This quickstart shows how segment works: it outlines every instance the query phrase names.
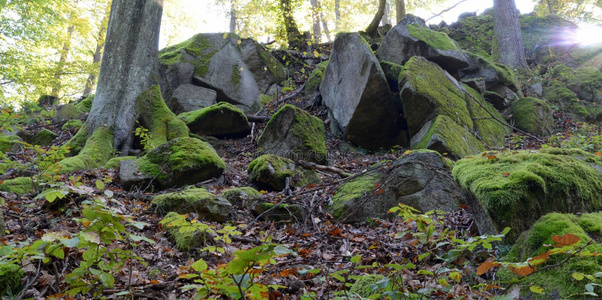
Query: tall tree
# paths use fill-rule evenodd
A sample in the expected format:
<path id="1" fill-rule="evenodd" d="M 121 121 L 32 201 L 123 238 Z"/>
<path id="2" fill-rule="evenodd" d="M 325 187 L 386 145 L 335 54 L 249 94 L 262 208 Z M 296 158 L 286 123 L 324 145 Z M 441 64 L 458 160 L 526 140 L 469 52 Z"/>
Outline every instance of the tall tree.
<path id="1" fill-rule="evenodd" d="M 404 0 L 395 0 L 396 12 L 396 20 L 398 24 L 403 18 L 404 18 L 406 13 L 405 2 Z"/>
<path id="2" fill-rule="evenodd" d="M 379 3 L 377 11 L 373 19 L 366 29 L 365 32 L 369 35 L 373 37 L 377 36 L 378 26 L 384 14 L 385 9 L 387 0 L 379 0 Z"/>
<path id="3" fill-rule="evenodd" d="M 107 29 L 111 4 L 110 0 L 106 5 L 104 12 L 104 14 L 99 27 L 96 39 L 96 46 L 93 55 L 92 63 L 94 68 L 89 74 L 87 79 L 83 93 L 83 96 L 86 97 L 90 95 L 96 82 L 96 77 L 98 73 L 97 69 L 95 67 L 100 64 L 102 56 L 102 52 L 104 48 Z"/>
<path id="4" fill-rule="evenodd" d="M 235 34 L 236 30 L 237 12 L 235 0 L 230 0 L 230 16 L 229 31 Z"/>
<path id="5" fill-rule="evenodd" d="M 312 23 L 313 34 L 315 43 L 320 43 L 321 34 L 320 19 L 320 13 L 319 4 L 318 0 L 310 0 L 311 7 Z"/>
<path id="6" fill-rule="evenodd" d="M 495 40 L 494 55 L 498 58 L 500 62 L 514 68 L 528 68 L 527 64 L 518 15 L 518 11 L 514 0 L 494 0 L 494 30 Z"/>

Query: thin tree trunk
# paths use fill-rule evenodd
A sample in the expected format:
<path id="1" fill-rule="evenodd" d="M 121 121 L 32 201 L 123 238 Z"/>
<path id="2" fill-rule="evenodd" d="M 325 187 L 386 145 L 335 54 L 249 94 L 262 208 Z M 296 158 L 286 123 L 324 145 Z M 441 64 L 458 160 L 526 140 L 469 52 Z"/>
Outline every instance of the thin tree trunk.
<path id="1" fill-rule="evenodd" d="M 518 17 L 518 12 L 514 0 L 494 0 L 494 31 L 496 43 L 495 42 L 494 53 L 496 57 L 498 57 L 500 62 L 512 68 L 528 68 L 523 43 L 520 25 Z"/>
<path id="2" fill-rule="evenodd" d="M 552 15 L 554 14 L 553 6 L 552 5 L 550 1 L 551 0 L 546 0 L 549 11 L 549 14 Z"/>
<path id="3" fill-rule="evenodd" d="M 229 26 L 230 32 L 235 33 L 236 31 L 236 23 L 237 17 L 235 4 L 235 0 L 231 0 L 230 2 L 231 6 L 230 11 L 230 24 Z"/>
<path id="4" fill-rule="evenodd" d="M 398 24 L 403 18 L 404 18 L 406 13 L 405 4 L 405 0 L 395 0 L 396 8 L 396 20 Z"/>
<path id="5" fill-rule="evenodd" d="M 105 43 L 106 34 L 111 6 L 111 2 L 108 2 L 106 7 L 104 16 L 101 22 L 99 31 L 97 37 L 97 42 L 95 51 L 93 55 L 93 59 L 92 64 L 96 65 L 100 64 Z M 92 71 L 89 75 L 87 79 L 83 94 L 84 97 L 88 97 L 92 92 L 96 79 L 96 72 Z"/>
<path id="6" fill-rule="evenodd" d="M 387 0 L 385 10 L 383 16 L 383 17 L 381 20 L 381 25 L 387 25 L 391 24 L 390 19 L 390 4 Z"/>
<path id="7" fill-rule="evenodd" d="M 284 22 L 286 32 L 288 45 L 290 49 L 299 47 L 303 45 L 302 37 L 293 16 L 293 10 L 291 0 L 279 0 L 280 7 L 282 15 Z"/>
<path id="8" fill-rule="evenodd" d="M 330 42 L 332 41 L 328 27 L 327 23 L 324 18 L 322 13 L 320 11 L 320 17 L 324 31 L 324 33 L 326 36 L 328 41 Z"/>
<path id="9" fill-rule="evenodd" d="M 335 12 L 335 30 L 338 31 L 340 30 L 341 15 L 340 10 L 340 0 L 335 0 L 335 8 L 334 6 Z"/>
<path id="10" fill-rule="evenodd" d="M 365 31 L 369 36 L 374 37 L 378 34 L 378 26 L 384 14 L 384 12 L 386 4 L 386 0 L 379 0 L 378 10 L 377 11 L 373 19 Z"/>
<path id="11" fill-rule="evenodd" d="M 315 43 L 318 44 L 320 43 L 321 35 L 320 19 L 319 6 L 318 0 L 310 0 L 311 5 L 312 25 L 314 40 Z"/>
<path id="12" fill-rule="evenodd" d="M 152 87 L 157 86 L 159 33 L 164 0 L 114 0 L 112 4 L 106 39 L 105 49 L 99 74 L 97 92 L 86 125 L 87 131 L 92 132 L 101 127 L 110 128 L 113 134 L 114 148 L 120 150 L 123 154 L 127 154 L 131 143 L 134 126 L 139 113 L 136 109 L 137 98 Z"/>
<path id="13" fill-rule="evenodd" d="M 67 58 L 71 49 L 71 41 L 74 29 L 74 25 L 72 23 L 67 30 L 67 40 L 63 44 L 60 54 L 59 60 L 57 64 L 57 69 L 54 75 L 54 79 L 55 83 L 52 88 L 51 95 L 52 95 L 58 98 L 61 87 L 62 89 L 61 79 L 64 68 L 65 63 L 67 62 Z M 73 20 L 75 8 L 70 11 L 69 23 Z M 79 1 L 75 1 L 73 6 L 76 7 Z"/>

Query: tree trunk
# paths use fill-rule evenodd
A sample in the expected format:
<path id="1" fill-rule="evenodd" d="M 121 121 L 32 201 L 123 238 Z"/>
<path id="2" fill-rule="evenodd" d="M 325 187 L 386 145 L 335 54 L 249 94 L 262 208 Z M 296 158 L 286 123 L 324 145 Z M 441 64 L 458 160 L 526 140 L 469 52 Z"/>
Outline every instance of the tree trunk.
<path id="1" fill-rule="evenodd" d="M 405 0 L 395 0 L 396 8 L 396 20 L 398 24 L 403 18 L 404 18 L 406 13 L 405 4 Z"/>
<path id="2" fill-rule="evenodd" d="M 289 48 L 293 49 L 301 47 L 303 43 L 303 39 L 298 28 L 293 16 L 293 10 L 291 0 L 279 0 L 280 8 L 285 27 L 287 40 Z"/>
<path id="3" fill-rule="evenodd" d="M 386 4 L 386 0 L 379 0 L 378 10 L 377 11 L 373 19 L 365 31 L 368 35 L 372 37 L 376 37 L 378 33 L 378 26 L 384 14 Z"/>
<path id="4" fill-rule="evenodd" d="M 390 4 L 388 0 L 386 3 L 385 10 L 383 16 L 381 20 L 381 24 L 382 26 L 391 24 L 390 23 Z"/>
<path id="5" fill-rule="evenodd" d="M 121 155 L 128 155 L 133 142 L 133 132 L 136 121 L 140 121 L 140 125 L 147 129 L 151 145 L 160 145 L 172 139 L 187 136 L 189 132 L 187 126 L 168 109 L 162 98 L 158 80 L 158 52 L 159 32 L 163 7 L 163 0 L 113 0 L 108 26 L 104 53 L 98 80 L 97 91 L 86 123 L 66 145 L 79 155 L 62 160 L 59 164 L 63 172 L 100 167 L 117 152 Z"/>
<path id="6" fill-rule="evenodd" d="M 328 28 L 327 23 L 324 18 L 321 12 L 320 13 L 320 17 L 324 31 L 324 33 L 326 36 L 329 42 L 332 41 L 331 38 L 330 33 Z"/>
<path id="7" fill-rule="evenodd" d="M 340 10 L 340 0 L 335 0 L 335 4 L 334 8 L 335 12 L 335 30 L 338 31 L 340 30 L 341 15 Z"/>
<path id="8" fill-rule="evenodd" d="M 52 95 L 58 98 L 59 97 L 59 93 L 61 89 L 61 78 L 63 74 L 64 66 L 67 61 L 67 58 L 71 49 L 71 41 L 74 29 L 74 25 L 72 23 L 75 11 L 75 8 L 71 10 L 69 20 L 70 25 L 67 30 L 67 38 L 64 42 L 60 54 L 59 60 L 57 64 L 57 68 L 54 75 L 54 83 L 52 87 L 51 95 Z M 73 5 L 77 6 L 78 1 L 75 1 Z"/>
<path id="9" fill-rule="evenodd" d="M 528 68 L 523 43 L 517 9 L 514 0 L 494 0 L 494 28 L 495 42 L 494 55 L 498 58 L 500 62 L 513 68 Z"/>
<path id="10" fill-rule="evenodd" d="M 106 34 L 111 6 L 111 2 L 109 2 L 106 7 L 104 16 L 101 22 L 99 31 L 97 37 L 97 42 L 95 51 L 93 55 L 93 59 L 92 64 L 96 65 L 100 64 L 105 43 Z M 96 74 L 93 70 L 89 75 L 84 89 L 83 96 L 88 97 L 92 92 L 96 79 Z"/>
<path id="11" fill-rule="evenodd" d="M 550 1 L 551 0 L 546 0 L 550 16 L 551 15 L 555 14 L 554 13 L 553 7 Z"/>
<path id="12" fill-rule="evenodd" d="M 320 43 L 321 33 L 320 20 L 319 5 L 318 0 L 310 0 L 311 5 L 312 25 L 314 40 L 315 43 L 318 44 Z"/>
<path id="13" fill-rule="evenodd" d="M 235 33 L 236 31 L 236 23 L 237 17 L 235 4 L 235 0 L 230 0 L 231 7 L 230 10 L 230 22 L 229 26 L 230 32 Z"/>

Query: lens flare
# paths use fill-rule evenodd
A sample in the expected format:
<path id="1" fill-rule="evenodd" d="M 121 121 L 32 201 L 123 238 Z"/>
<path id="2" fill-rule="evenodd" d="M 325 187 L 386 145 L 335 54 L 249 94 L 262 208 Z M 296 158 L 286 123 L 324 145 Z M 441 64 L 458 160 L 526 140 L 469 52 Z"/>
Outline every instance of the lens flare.
<path id="1" fill-rule="evenodd" d="M 584 23 L 579 23 L 579 28 L 574 31 L 572 35 L 572 39 L 575 43 L 583 46 L 598 45 L 602 45 L 602 27 L 590 24 Z"/>

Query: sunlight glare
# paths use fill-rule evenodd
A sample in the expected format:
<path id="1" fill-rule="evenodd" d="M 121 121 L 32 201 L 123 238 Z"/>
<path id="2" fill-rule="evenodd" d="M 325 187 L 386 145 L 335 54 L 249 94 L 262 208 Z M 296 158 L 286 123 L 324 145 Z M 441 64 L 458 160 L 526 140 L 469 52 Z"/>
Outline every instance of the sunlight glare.
<path id="1" fill-rule="evenodd" d="M 579 27 L 573 34 L 572 38 L 574 42 L 580 45 L 584 46 L 588 46 L 598 44 L 602 44 L 602 27 L 591 24 L 585 23 L 579 23 L 578 25 Z"/>

